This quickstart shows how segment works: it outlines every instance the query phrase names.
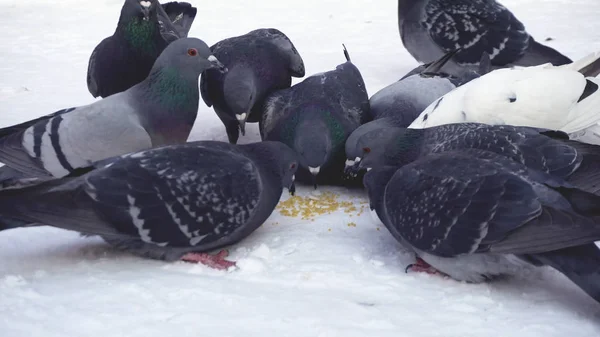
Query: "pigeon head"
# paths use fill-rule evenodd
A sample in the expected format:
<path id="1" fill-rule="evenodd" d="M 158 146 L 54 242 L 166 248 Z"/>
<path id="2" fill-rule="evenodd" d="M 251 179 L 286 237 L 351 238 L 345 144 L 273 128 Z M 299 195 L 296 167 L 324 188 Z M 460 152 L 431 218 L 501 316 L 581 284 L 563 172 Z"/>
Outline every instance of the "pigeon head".
<path id="1" fill-rule="evenodd" d="M 196 82 L 201 73 L 208 69 L 217 69 L 222 72 L 227 72 L 227 68 L 214 56 L 205 42 L 196 38 L 183 38 L 175 41 L 168 45 L 166 49 L 161 54 L 156 61 L 153 68 L 153 72 L 159 70 L 170 69 L 177 70 L 180 76 L 188 76 L 193 78 Z"/>
<path id="2" fill-rule="evenodd" d="M 238 122 L 241 133 L 245 136 L 245 123 L 256 101 L 257 96 L 254 71 L 250 67 L 243 65 L 239 65 L 230 69 L 225 76 L 223 82 L 223 92 L 225 101 Z"/>
<path id="3" fill-rule="evenodd" d="M 157 0 L 126 0 L 122 8 L 121 12 L 121 16 L 120 20 L 129 22 L 133 19 L 138 19 L 144 21 L 151 21 L 150 19 L 154 18 L 157 24 L 157 9 L 160 5 Z"/>
<path id="4" fill-rule="evenodd" d="M 413 161 L 418 157 L 423 135 L 423 129 L 414 129 L 390 127 L 372 131 L 362 136 L 357 145 L 362 153 L 359 164 L 359 168 L 368 170 L 385 166 L 402 166 Z"/>
<path id="5" fill-rule="evenodd" d="M 297 153 L 286 145 L 277 141 L 262 141 L 243 145 L 239 145 L 254 158 L 257 165 L 263 167 L 270 178 L 276 179 L 280 182 L 282 186 L 288 189 L 292 195 L 295 193 L 295 174 L 299 166 Z"/>
<path id="6" fill-rule="evenodd" d="M 382 214 L 381 214 L 386 186 L 398 169 L 397 167 L 387 166 L 373 169 L 366 173 L 363 178 L 363 184 L 367 191 L 369 197 L 370 209 L 376 211 L 382 220 Z"/>
<path id="7" fill-rule="evenodd" d="M 300 158 L 301 165 L 310 172 L 313 177 L 313 186 L 317 189 L 316 179 L 322 168 L 331 156 L 332 144 L 330 135 L 327 126 L 322 120 L 306 118 L 299 123 L 296 132 L 296 136 L 294 142 L 294 147 Z"/>
<path id="8" fill-rule="evenodd" d="M 373 131 L 379 130 L 383 128 L 386 128 L 393 124 L 392 118 L 380 118 L 362 125 L 353 131 L 346 140 L 345 145 L 346 160 L 345 173 L 355 177 L 360 169 L 358 166 L 362 158 L 363 152 L 363 148 L 361 140 L 365 135 Z"/>
<path id="9" fill-rule="evenodd" d="M 357 165 L 359 170 L 365 169 L 367 170 L 380 167 L 385 166 L 386 162 L 386 151 L 390 143 L 394 142 L 396 138 L 400 136 L 398 128 L 388 127 L 383 127 L 367 132 L 360 137 L 355 143 L 351 153 L 357 154 L 354 160 Z"/>

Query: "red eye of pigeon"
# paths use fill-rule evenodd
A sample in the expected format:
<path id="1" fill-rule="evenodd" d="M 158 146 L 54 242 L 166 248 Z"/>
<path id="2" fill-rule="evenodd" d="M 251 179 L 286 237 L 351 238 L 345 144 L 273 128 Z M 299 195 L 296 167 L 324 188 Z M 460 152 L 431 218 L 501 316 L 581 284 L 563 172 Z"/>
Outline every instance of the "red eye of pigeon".
<path id="1" fill-rule="evenodd" d="M 196 56 L 198 53 L 196 49 L 194 48 L 189 48 L 187 52 L 189 56 Z"/>
<path id="2" fill-rule="evenodd" d="M 368 147 L 364 147 L 363 149 L 364 153 L 370 153 L 371 151 L 372 150 Z"/>

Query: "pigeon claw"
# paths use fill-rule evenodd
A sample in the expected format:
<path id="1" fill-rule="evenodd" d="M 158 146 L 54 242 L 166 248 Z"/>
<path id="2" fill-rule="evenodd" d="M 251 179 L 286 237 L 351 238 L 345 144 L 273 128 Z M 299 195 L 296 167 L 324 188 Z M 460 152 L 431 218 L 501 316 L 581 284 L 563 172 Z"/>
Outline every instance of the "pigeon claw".
<path id="1" fill-rule="evenodd" d="M 405 269 L 405 273 L 408 273 L 409 270 L 415 272 L 423 272 L 434 275 L 439 275 L 444 276 L 446 275 L 442 273 L 434 268 L 426 262 L 420 258 L 417 258 L 415 263 L 411 264 L 408 265 Z"/>
<path id="2" fill-rule="evenodd" d="M 228 250 L 222 250 L 214 255 L 206 253 L 201 253 L 195 252 L 187 253 L 181 257 L 181 260 L 186 262 L 193 263 L 199 263 L 218 270 L 226 270 L 231 267 L 236 266 L 236 262 L 230 261 L 225 259 L 229 254 Z"/>

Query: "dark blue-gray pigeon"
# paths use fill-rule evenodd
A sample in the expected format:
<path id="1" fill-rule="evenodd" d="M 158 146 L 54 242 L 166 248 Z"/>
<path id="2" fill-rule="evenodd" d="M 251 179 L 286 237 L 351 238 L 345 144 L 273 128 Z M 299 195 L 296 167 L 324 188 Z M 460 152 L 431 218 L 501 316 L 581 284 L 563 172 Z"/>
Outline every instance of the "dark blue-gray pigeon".
<path id="1" fill-rule="evenodd" d="M 537 42 L 527 33 L 523 24 L 505 7 L 494 0 L 398 0 L 398 19 L 401 38 L 404 46 L 417 61 L 424 63 L 432 62 L 448 52 L 460 49 L 448 66 L 460 70 L 460 68 L 477 66 L 484 52 L 489 54 L 493 68 L 515 66 L 530 66 L 548 63 L 559 65 L 571 63 L 570 59 L 553 49 Z"/>
<path id="2" fill-rule="evenodd" d="M 364 82 L 359 70 L 351 61 L 345 47 L 344 52 L 347 61 L 330 71 L 313 75 L 288 89 L 277 91 L 266 98 L 260 128 L 262 140 L 276 140 L 287 144 L 299 153 L 301 168 L 298 172 L 298 182 L 312 182 L 315 188 L 321 183 L 332 184 L 344 183 L 343 179 L 344 145 L 347 138 L 353 130 L 370 119 L 368 96 Z"/>
<path id="3" fill-rule="evenodd" d="M 225 260 L 226 250 L 214 256 L 205 253 L 240 241 L 264 223 L 278 204 L 284 188 L 292 189 L 297 165 L 297 155 L 289 147 L 279 142 L 261 142 L 244 145 L 237 145 L 214 141 L 199 141 L 150 149 L 104 160 L 97 168 L 79 177 L 59 178 L 21 188 L 0 190 L 0 216 L 29 223 L 37 223 L 79 232 L 87 236 L 97 235 L 113 246 L 140 256 L 168 261 L 181 260 L 204 263 L 216 268 L 226 269 L 235 263 Z"/>
<path id="4" fill-rule="evenodd" d="M 563 179 L 580 189 L 593 193 L 600 193 L 600 146 L 569 140 L 568 135 L 562 132 L 524 127 L 505 126 L 495 126 L 473 123 L 457 123 L 422 129 L 398 128 L 389 127 L 368 134 L 361 139 L 362 152 L 358 165 L 361 170 L 389 166 L 400 167 L 421 158 L 432 154 L 467 149 L 476 149 L 489 151 L 514 161 L 531 169 L 538 170 Z"/>
<path id="5" fill-rule="evenodd" d="M 446 54 L 437 61 L 417 67 L 399 80 L 375 93 L 370 99 L 370 108 L 373 121 L 364 124 L 352 132 L 345 144 L 345 148 L 347 160 L 345 169 L 347 174 L 352 176 L 358 173 L 356 160 L 360 158 L 362 146 L 359 141 L 363 136 L 381 128 L 392 127 L 407 127 L 418 117 L 425 108 L 445 94 L 458 87 L 490 71 L 489 58 L 485 52 L 483 57 L 488 60 L 480 63 L 479 71 L 466 70 L 457 75 L 453 75 L 440 71 L 444 66 L 457 51 L 453 51 Z"/>
<path id="6" fill-rule="evenodd" d="M 156 0 L 125 0 L 122 8 L 117 27 L 113 35 L 102 40 L 94 49 L 89 60 L 87 76 L 88 91 L 95 97 L 106 97 L 126 90 L 145 79 L 148 75 L 155 61 L 168 44 L 180 38 L 186 38 L 198 10 L 187 2 L 170 2 L 162 5 Z"/>
<path id="7" fill-rule="evenodd" d="M 197 115 L 199 97 L 198 78 L 206 69 L 213 68 L 223 69 L 223 65 L 211 53 L 208 46 L 201 40 L 194 38 L 183 38 L 175 41 L 169 45 L 156 61 L 148 78 L 125 91 L 95 102 L 89 105 L 66 109 L 20 124 L 0 129 L 0 162 L 30 177 L 63 177 L 98 160 L 153 147 L 186 142 Z"/>
<path id="8" fill-rule="evenodd" d="M 368 190 L 371 206 L 394 237 L 404 246 L 411 249 L 427 265 L 457 280 L 478 283 L 521 272 L 524 268 L 550 266 L 563 274 L 594 299 L 600 302 L 600 250 L 594 243 L 600 236 L 600 197 L 575 188 L 566 182 L 539 171 L 533 170 L 509 159 L 487 151 L 468 149 L 428 155 L 401 167 L 385 167 L 371 170 L 364 176 L 364 183 Z"/>
<path id="9" fill-rule="evenodd" d="M 306 74 L 303 60 L 290 39 L 282 32 L 273 28 L 264 28 L 251 31 L 244 35 L 225 39 L 212 46 L 211 51 L 228 67 L 228 72 L 224 74 L 217 71 L 209 71 L 201 78 L 201 95 L 207 106 L 212 106 L 225 127 L 228 138 L 231 143 L 237 143 L 240 131 L 245 136 L 245 123 L 260 121 L 263 102 L 267 95 L 277 90 L 289 88 L 293 77 L 302 77 Z"/>

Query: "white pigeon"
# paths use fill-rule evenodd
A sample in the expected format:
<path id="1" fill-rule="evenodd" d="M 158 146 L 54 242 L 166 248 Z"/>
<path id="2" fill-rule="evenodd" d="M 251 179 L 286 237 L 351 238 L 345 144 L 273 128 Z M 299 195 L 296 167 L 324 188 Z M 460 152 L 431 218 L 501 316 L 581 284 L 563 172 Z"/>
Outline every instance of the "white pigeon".
<path id="1" fill-rule="evenodd" d="M 559 66 L 554 66 L 548 63 L 539 66 L 498 69 L 465 84 L 453 90 L 432 103 L 413 121 L 409 128 L 424 128 L 446 124 L 472 122 L 494 125 L 506 125 L 525 126 L 558 130 L 568 133 L 571 139 L 600 146 L 600 79 L 586 75 L 597 76 L 600 63 L 600 51 L 570 64 Z"/>

